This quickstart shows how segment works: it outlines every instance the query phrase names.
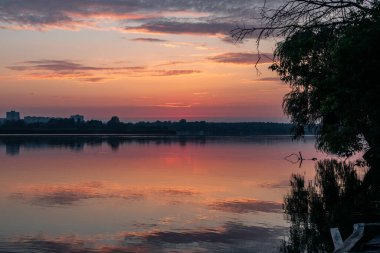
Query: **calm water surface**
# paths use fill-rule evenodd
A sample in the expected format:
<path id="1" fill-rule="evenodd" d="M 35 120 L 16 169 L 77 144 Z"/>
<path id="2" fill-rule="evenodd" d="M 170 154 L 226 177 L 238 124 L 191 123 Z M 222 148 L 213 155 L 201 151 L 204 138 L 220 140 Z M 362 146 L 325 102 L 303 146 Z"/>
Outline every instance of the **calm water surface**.
<path id="1" fill-rule="evenodd" d="M 285 219 L 282 209 L 283 196 L 288 192 L 289 179 L 292 173 L 302 173 L 308 178 L 314 177 L 314 161 L 305 161 L 300 167 L 282 159 L 291 153 L 301 151 L 305 158 L 326 156 L 315 151 L 313 138 L 308 138 L 303 142 L 293 142 L 287 137 L 226 138 L 187 140 L 157 137 L 122 138 L 112 137 L 36 137 L 32 138 L 0 139 L 0 252 L 276 252 L 281 239 L 285 238 L 289 225 Z"/>

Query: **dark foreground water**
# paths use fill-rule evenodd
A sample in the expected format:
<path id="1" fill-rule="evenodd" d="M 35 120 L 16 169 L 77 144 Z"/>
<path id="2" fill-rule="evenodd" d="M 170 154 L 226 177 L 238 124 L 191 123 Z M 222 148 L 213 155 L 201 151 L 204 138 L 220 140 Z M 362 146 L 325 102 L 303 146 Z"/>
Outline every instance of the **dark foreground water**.
<path id="1" fill-rule="evenodd" d="M 301 167 L 283 159 L 286 155 L 300 151 L 305 158 L 326 156 L 315 151 L 313 138 L 308 138 L 303 142 L 292 142 L 290 137 L 225 138 L 209 139 L 181 139 L 158 137 L 38 137 L 0 138 L 0 252 L 277 252 L 280 243 L 287 235 L 290 226 L 284 218 L 282 205 L 284 195 L 289 192 L 289 180 L 292 173 L 304 174 L 307 180 L 314 177 L 314 161 L 304 161 Z"/>

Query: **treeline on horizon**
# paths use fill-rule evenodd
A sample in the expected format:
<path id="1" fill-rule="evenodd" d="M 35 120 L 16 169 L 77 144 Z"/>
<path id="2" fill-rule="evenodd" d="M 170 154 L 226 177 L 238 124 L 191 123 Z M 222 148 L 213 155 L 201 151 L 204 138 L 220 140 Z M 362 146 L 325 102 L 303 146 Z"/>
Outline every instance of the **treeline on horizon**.
<path id="1" fill-rule="evenodd" d="M 38 123 L 26 124 L 23 120 L 15 121 L 6 121 L 0 127 L 0 134 L 158 134 L 167 135 L 190 136 L 238 136 L 261 135 L 291 135 L 292 124 L 284 123 L 258 122 L 220 123 L 201 121 L 189 122 L 183 119 L 175 122 L 169 121 L 141 122 L 134 123 L 122 122 L 117 117 L 113 117 L 108 122 L 104 123 L 98 120 L 93 120 L 77 122 L 73 119 L 53 119 L 46 123 Z"/>

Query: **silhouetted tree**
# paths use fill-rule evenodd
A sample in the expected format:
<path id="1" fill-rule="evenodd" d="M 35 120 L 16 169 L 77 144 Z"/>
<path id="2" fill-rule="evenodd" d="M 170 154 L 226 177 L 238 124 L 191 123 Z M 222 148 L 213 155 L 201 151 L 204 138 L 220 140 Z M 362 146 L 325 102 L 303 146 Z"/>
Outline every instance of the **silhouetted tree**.
<path id="1" fill-rule="evenodd" d="M 262 26 L 250 28 L 238 28 L 232 31 L 232 35 L 239 41 L 252 34 L 258 35 L 258 44 L 262 38 L 273 36 L 283 36 L 284 40 L 277 44 L 274 54 L 274 63 L 270 68 L 278 73 L 282 81 L 290 85 L 291 91 L 284 97 L 283 106 L 284 112 L 289 115 L 294 126 L 293 131 L 296 137 L 303 136 L 306 127 L 313 126 L 318 136 L 317 143 L 319 148 L 325 151 L 348 156 L 359 150 L 371 150 L 366 155 L 366 159 L 379 159 L 380 127 L 380 101 L 377 97 L 380 92 L 380 85 L 378 73 L 380 65 L 380 2 L 376 0 L 370 1 L 363 0 L 357 1 L 346 0 L 342 1 L 326 0 L 291 0 L 274 9 L 264 7 L 262 13 Z"/>
<path id="2" fill-rule="evenodd" d="M 91 129 L 100 129 L 104 126 L 103 125 L 102 121 L 96 120 L 91 120 L 86 122 L 86 126 Z"/>
<path id="3" fill-rule="evenodd" d="M 280 3 L 278 2 L 266 2 L 259 10 L 260 17 L 256 19 L 259 23 L 255 26 L 251 27 L 237 27 L 231 31 L 231 35 L 235 40 L 240 41 L 251 36 L 256 36 L 259 44 L 261 39 L 271 37 L 290 37 L 298 32 L 323 28 L 337 28 L 346 27 L 357 23 L 360 18 L 365 18 L 370 17 L 376 14 L 378 6 L 378 0 L 343 0 L 339 1 L 329 0 L 291 0 Z"/>
<path id="4" fill-rule="evenodd" d="M 107 123 L 108 126 L 119 126 L 121 122 L 120 123 L 119 117 L 115 116 L 112 116 L 111 118 Z"/>
<path id="5" fill-rule="evenodd" d="M 380 50 L 378 46 L 380 42 L 380 14 L 370 19 L 362 20 L 354 25 L 340 29 L 324 28 L 299 32 L 288 38 L 277 47 L 275 54 L 278 61 L 270 67 L 279 74 L 282 80 L 290 85 L 293 90 L 284 97 L 283 107 L 285 112 L 290 116 L 295 126 L 294 133 L 298 136 L 302 135 L 306 126 L 313 125 L 317 126 L 318 134 L 318 147 L 323 150 L 341 155 L 349 155 L 368 146 L 374 152 L 379 150 L 380 101 L 375 94 L 380 94 L 380 83 L 378 79 L 377 71 L 380 67 Z"/>

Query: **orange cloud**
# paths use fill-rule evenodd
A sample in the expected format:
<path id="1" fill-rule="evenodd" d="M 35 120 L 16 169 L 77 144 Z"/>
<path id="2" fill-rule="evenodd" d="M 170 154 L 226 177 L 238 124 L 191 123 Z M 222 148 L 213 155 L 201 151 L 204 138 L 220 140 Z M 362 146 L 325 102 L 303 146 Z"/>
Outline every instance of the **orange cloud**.
<path id="1" fill-rule="evenodd" d="M 252 15 L 256 10 L 256 5 L 249 1 L 237 1 L 218 0 L 196 1 L 181 1 L 163 0 L 158 2 L 155 0 L 135 1 L 102 0 L 92 1 L 84 0 L 58 1 L 53 1 L 39 0 L 34 0 L 32 4 L 29 0 L 20 0 L 16 1 L 8 1 L 4 3 L 0 3 L 0 25 L 6 29 L 16 28 L 21 29 L 46 30 L 49 29 L 81 29 L 83 25 L 97 29 L 106 25 L 110 25 L 110 20 L 112 29 L 119 28 L 128 25 L 126 29 L 130 31 L 178 34 L 188 34 L 205 35 L 228 34 L 231 29 L 235 27 L 237 22 L 245 17 L 245 20 L 250 20 Z M 131 27 L 131 20 L 135 26 Z"/>
<path id="2" fill-rule="evenodd" d="M 156 70 L 155 73 L 151 74 L 154 76 L 172 76 L 185 75 L 201 73 L 201 71 L 199 70 Z"/>
<path id="3" fill-rule="evenodd" d="M 176 103 L 168 103 L 157 105 L 155 106 L 158 107 L 174 108 L 190 108 L 194 105 L 192 104 L 188 104 L 180 103 L 174 102 Z"/>
<path id="4" fill-rule="evenodd" d="M 234 27 L 234 25 L 230 23 L 216 22 L 192 22 L 188 21 L 183 22 L 170 20 L 160 20 L 156 21 L 152 21 L 138 26 L 130 26 L 125 28 L 126 31 L 131 32 L 139 33 L 162 34 L 176 34 L 199 35 L 209 35 L 214 36 L 227 35 Z"/>
<path id="5" fill-rule="evenodd" d="M 126 76 L 132 77 L 155 76 L 161 77 L 168 76 L 186 75 L 200 73 L 201 71 L 197 70 L 179 69 L 159 70 L 150 68 L 143 66 L 133 66 L 111 67 L 99 67 L 80 64 L 72 61 L 62 60 L 38 60 L 34 61 L 28 61 L 24 62 L 20 65 L 9 66 L 8 69 L 15 71 L 24 72 L 23 77 L 31 79 L 71 79 L 83 82 L 103 82 L 115 79 L 122 78 Z"/>
<path id="6" fill-rule="evenodd" d="M 246 65 L 250 65 L 258 63 L 260 64 L 267 63 L 272 63 L 273 61 L 273 56 L 270 54 L 262 53 L 264 54 L 250 53 L 226 53 L 217 55 L 213 56 L 207 58 L 214 62 L 222 63 L 237 64 Z"/>

